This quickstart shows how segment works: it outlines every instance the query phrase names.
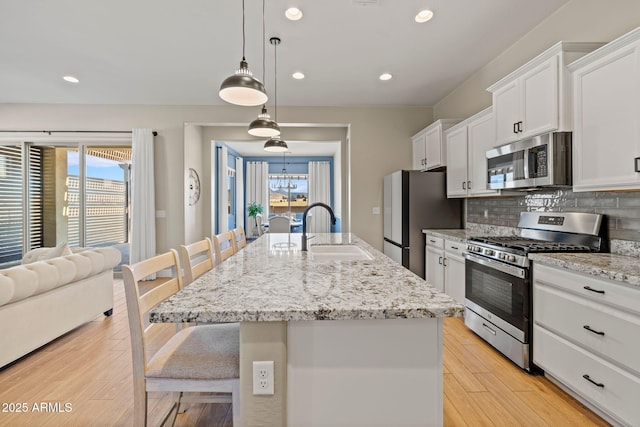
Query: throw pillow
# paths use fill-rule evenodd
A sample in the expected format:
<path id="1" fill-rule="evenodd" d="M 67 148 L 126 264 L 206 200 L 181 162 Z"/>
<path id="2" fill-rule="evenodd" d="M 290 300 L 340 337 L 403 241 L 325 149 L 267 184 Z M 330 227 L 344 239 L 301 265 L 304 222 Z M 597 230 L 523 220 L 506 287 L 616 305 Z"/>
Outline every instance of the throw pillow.
<path id="1" fill-rule="evenodd" d="M 24 256 L 22 260 L 22 264 L 29 264 L 38 261 L 50 259 L 62 256 L 71 255 L 72 251 L 71 250 L 66 242 L 63 242 L 53 248 L 38 248 L 27 252 Z"/>

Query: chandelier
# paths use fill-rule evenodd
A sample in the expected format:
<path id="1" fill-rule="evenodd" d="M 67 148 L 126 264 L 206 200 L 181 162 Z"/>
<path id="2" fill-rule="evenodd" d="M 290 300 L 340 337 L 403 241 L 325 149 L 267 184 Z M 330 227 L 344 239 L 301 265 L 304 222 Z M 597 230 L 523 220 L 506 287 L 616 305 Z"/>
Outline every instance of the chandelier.
<path id="1" fill-rule="evenodd" d="M 285 158 L 286 152 L 283 152 L 283 167 L 281 175 L 277 175 L 277 180 L 275 184 L 270 186 L 272 191 L 285 190 L 292 190 L 297 189 L 297 185 L 295 183 L 291 183 L 291 176 L 287 174 Z"/>

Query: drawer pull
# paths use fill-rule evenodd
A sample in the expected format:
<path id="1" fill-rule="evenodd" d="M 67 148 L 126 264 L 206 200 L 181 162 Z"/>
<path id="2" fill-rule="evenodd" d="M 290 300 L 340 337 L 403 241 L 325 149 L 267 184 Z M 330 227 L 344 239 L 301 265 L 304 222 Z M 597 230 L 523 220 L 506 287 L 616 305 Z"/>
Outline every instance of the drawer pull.
<path id="1" fill-rule="evenodd" d="M 605 387 L 603 383 L 600 383 L 596 382 L 590 378 L 590 376 L 586 374 L 584 374 L 583 377 L 585 379 L 591 383 L 597 386 L 598 387 L 603 388 Z"/>
<path id="2" fill-rule="evenodd" d="M 455 246 L 451 246 L 451 248 L 455 250 L 459 250 L 459 248 Z"/>
<path id="3" fill-rule="evenodd" d="M 496 331 L 494 330 L 484 323 L 482 323 L 482 326 L 490 332 L 491 334 L 496 335 Z"/>
<path id="4" fill-rule="evenodd" d="M 436 243 L 436 241 L 431 239 L 429 241 L 432 243 Z"/>
<path id="5" fill-rule="evenodd" d="M 596 293 L 601 294 L 605 294 L 605 291 L 603 290 L 599 290 L 592 288 L 589 286 L 584 286 L 583 288 L 586 290 Z"/>
<path id="6" fill-rule="evenodd" d="M 593 333 L 601 336 L 605 336 L 605 333 L 601 331 L 597 331 L 593 329 L 588 325 L 584 325 L 583 328 Z"/>

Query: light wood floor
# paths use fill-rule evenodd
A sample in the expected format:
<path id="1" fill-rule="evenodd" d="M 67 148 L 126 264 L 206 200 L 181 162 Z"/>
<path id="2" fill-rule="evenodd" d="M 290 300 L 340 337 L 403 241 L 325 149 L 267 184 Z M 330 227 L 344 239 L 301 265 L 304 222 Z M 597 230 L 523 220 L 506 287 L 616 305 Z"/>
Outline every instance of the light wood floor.
<path id="1" fill-rule="evenodd" d="M 130 343 L 122 280 L 116 280 L 114 292 L 114 315 L 109 318 L 100 316 L 8 367 L 0 371 L 0 426 L 130 426 L 133 407 L 132 392 Z M 603 426 L 607 424 L 543 377 L 527 375 L 489 347 L 466 328 L 460 319 L 444 319 L 444 426 Z M 207 405 L 202 404 L 190 407 L 188 411 L 178 416 L 177 426 L 232 426 L 229 404 Z M 149 405 L 152 423 L 157 424 L 165 410 L 170 404 L 168 395 L 152 395 Z M 59 403 L 60 410 L 53 412 L 34 412 L 34 406 L 51 401 L 50 409 L 56 409 L 55 403 Z M 28 413 L 4 412 L 16 408 L 8 405 L 26 403 Z M 70 411 L 65 412 L 65 404 L 70 404 Z"/>

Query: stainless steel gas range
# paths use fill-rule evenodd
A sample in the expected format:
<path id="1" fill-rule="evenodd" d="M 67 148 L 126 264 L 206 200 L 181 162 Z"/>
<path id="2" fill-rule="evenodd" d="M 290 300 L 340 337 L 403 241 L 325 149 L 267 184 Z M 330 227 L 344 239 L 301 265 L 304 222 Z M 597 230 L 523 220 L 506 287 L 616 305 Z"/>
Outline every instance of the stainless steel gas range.
<path id="1" fill-rule="evenodd" d="M 516 236 L 475 237 L 468 241 L 466 258 L 465 315 L 465 324 L 478 335 L 522 368 L 528 371 L 533 369 L 531 353 L 532 330 L 533 326 L 531 264 L 528 253 L 553 252 L 599 252 L 602 245 L 602 236 L 600 232 L 603 216 L 598 214 L 578 213 L 556 213 L 522 212 L 519 221 L 520 234 Z"/>

